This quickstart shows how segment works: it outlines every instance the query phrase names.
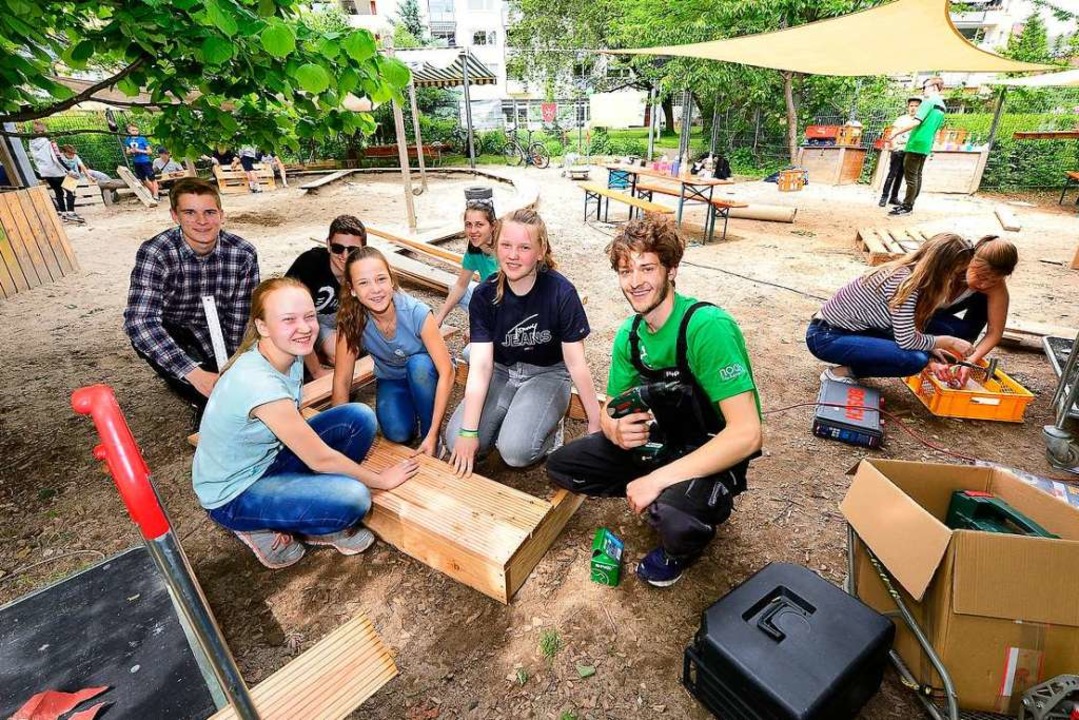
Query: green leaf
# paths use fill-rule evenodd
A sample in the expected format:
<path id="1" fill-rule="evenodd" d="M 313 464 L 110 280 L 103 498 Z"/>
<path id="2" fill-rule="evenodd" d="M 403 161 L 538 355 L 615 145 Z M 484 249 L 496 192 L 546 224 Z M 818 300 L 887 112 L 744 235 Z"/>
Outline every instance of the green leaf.
<path id="1" fill-rule="evenodd" d="M 315 51 L 330 60 L 337 58 L 341 51 L 340 44 L 334 40 L 323 36 L 315 45 Z"/>
<path id="2" fill-rule="evenodd" d="M 580 678 L 582 679 L 590 677 L 596 674 L 596 669 L 594 666 L 577 664 L 576 669 Z"/>
<path id="3" fill-rule="evenodd" d="M 80 68 L 85 67 L 87 61 L 94 55 L 95 46 L 92 40 L 84 39 L 72 46 L 66 54 L 65 60 L 69 62 L 73 67 Z"/>
<path id="4" fill-rule="evenodd" d="M 363 30 L 355 30 L 347 35 L 342 42 L 342 46 L 348 55 L 354 60 L 358 62 L 362 62 L 374 56 L 377 52 L 377 47 L 373 36 L 369 31 Z"/>
<path id="5" fill-rule="evenodd" d="M 358 73 L 350 68 L 345 68 L 338 76 L 338 88 L 342 95 L 350 93 L 359 85 L 359 77 Z"/>
<path id="6" fill-rule="evenodd" d="M 370 95 L 370 98 L 375 105 L 379 105 L 385 103 L 393 98 L 393 90 L 387 85 L 383 84 L 378 86 Z"/>
<path id="7" fill-rule="evenodd" d="M 201 51 L 205 63 L 212 66 L 220 65 L 232 58 L 234 50 L 233 44 L 222 38 L 215 36 L 209 36 L 204 39 L 201 47 Z"/>
<path id="8" fill-rule="evenodd" d="M 139 84 L 130 76 L 127 76 L 120 80 L 116 85 L 117 88 L 126 95 L 132 97 L 137 96 L 140 90 Z"/>
<path id="9" fill-rule="evenodd" d="M 274 57 L 282 58 L 292 53 L 296 47 L 296 38 L 291 28 L 279 21 L 271 21 L 261 34 L 261 43 L 263 48 Z"/>
<path id="10" fill-rule="evenodd" d="M 257 12 L 262 17 L 271 17 L 275 15 L 277 6 L 274 0 L 259 0 Z"/>
<path id="11" fill-rule="evenodd" d="M 330 83 L 330 78 L 328 72 L 321 66 L 314 63 L 306 63 L 297 68 L 293 76 L 299 84 L 302 89 L 309 93 L 316 94 L 321 92 L 328 88 Z"/>
<path id="12" fill-rule="evenodd" d="M 386 81 L 396 88 L 403 88 L 407 86 L 411 77 L 411 72 L 405 64 L 395 58 L 382 58 L 380 64 L 380 69 L 383 76 Z"/>
<path id="13" fill-rule="evenodd" d="M 186 12 L 198 7 L 199 3 L 199 0 L 172 0 L 171 4 L 176 9 Z"/>
<path id="14" fill-rule="evenodd" d="M 216 0 L 207 0 L 205 4 L 205 10 L 206 16 L 212 25 L 216 27 L 229 37 L 233 36 L 238 30 L 236 19 Z"/>

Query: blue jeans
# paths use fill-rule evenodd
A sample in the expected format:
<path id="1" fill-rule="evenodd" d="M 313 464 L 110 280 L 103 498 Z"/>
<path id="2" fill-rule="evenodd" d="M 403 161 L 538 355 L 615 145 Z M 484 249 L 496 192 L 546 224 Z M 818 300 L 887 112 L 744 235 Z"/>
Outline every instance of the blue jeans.
<path id="1" fill-rule="evenodd" d="M 306 466 L 291 450 L 283 447 L 261 478 L 224 506 L 208 511 L 211 519 L 228 529 L 243 532 L 267 530 L 318 536 L 337 532 L 354 526 L 367 514 L 371 505 L 371 495 L 367 487 L 355 478 L 345 475 L 316 473 Z M 357 403 L 349 403 L 325 411 L 310 419 L 309 424 L 327 445 L 357 462 L 361 462 L 373 443 L 376 431 L 375 414 L 368 406 Z"/>
<path id="2" fill-rule="evenodd" d="M 393 443 L 408 443 L 417 437 L 417 424 L 419 428 L 419 437 L 426 437 L 431 428 L 438 378 L 438 372 L 429 353 L 419 353 L 410 357 L 406 363 L 406 377 L 402 379 L 378 379 L 376 389 L 376 409 L 378 424 L 384 436 Z"/>
<path id="3" fill-rule="evenodd" d="M 916 374 L 926 367 L 930 360 L 929 352 L 917 350 L 907 350 L 900 347 L 890 332 L 868 330 L 855 332 L 834 327 L 821 320 L 812 320 L 806 332 L 806 344 L 811 353 L 820 360 L 849 367 L 855 376 L 862 377 L 904 377 Z"/>
<path id="4" fill-rule="evenodd" d="M 568 408 L 571 394 L 571 379 L 564 362 L 549 366 L 537 366 L 525 363 L 516 363 L 510 367 L 495 362 L 479 423 L 479 452 L 481 456 L 495 446 L 504 462 L 511 467 L 526 467 L 544 458 L 554 441 L 558 424 Z M 464 405 L 463 400 L 449 420 L 445 433 L 446 446 L 452 451 L 463 421 Z"/>
<path id="5" fill-rule="evenodd" d="M 929 321 L 926 332 L 937 335 L 949 335 L 963 339 L 973 343 L 985 328 L 988 320 L 988 296 L 979 292 L 974 293 L 954 306 L 937 311 Z M 964 317 L 958 317 L 959 313 L 965 310 Z"/>
<path id="6" fill-rule="evenodd" d="M 467 314 L 469 310 L 469 305 L 473 294 L 479 283 L 473 280 L 469 282 L 469 283 L 462 297 L 458 302 L 457 306 L 463 310 Z"/>

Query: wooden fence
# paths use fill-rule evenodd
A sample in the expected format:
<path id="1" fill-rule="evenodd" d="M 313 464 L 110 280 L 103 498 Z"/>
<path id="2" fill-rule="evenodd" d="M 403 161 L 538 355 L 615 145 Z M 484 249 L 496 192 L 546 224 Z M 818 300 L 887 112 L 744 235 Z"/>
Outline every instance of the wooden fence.
<path id="1" fill-rule="evenodd" d="M 31 189 L 0 193 L 0 297 L 8 298 L 16 294 L 60 279 L 65 276 L 79 271 L 78 263 L 46 187 L 38 186 Z"/>

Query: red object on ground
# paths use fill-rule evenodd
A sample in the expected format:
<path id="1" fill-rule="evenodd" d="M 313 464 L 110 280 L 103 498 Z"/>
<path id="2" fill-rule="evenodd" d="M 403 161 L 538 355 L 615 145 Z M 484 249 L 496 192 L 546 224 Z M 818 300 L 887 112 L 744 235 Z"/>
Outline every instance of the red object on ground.
<path id="1" fill-rule="evenodd" d="M 149 469 L 143 458 L 110 387 L 102 384 L 75 389 L 71 399 L 72 406 L 77 413 L 91 416 L 102 442 L 94 448 L 94 457 L 106 463 L 130 515 L 147 541 L 157 539 L 170 530 L 169 522 L 149 481 Z"/>
<path id="2" fill-rule="evenodd" d="M 49 690 L 36 694 L 14 713 L 9 720 L 57 720 L 63 714 L 68 712 L 81 703 L 94 697 L 108 690 L 108 686 L 87 688 L 71 693 Z M 92 720 L 93 715 L 80 716 L 79 720 Z M 92 708 L 96 714 L 98 708 L 107 703 L 102 703 Z"/>
<path id="3" fill-rule="evenodd" d="M 71 715 L 67 720 L 95 720 L 96 716 L 102 709 L 111 703 L 106 702 L 96 704 L 85 710 L 80 711 Z"/>
<path id="4" fill-rule="evenodd" d="M 839 133 L 839 125 L 810 125 L 806 127 L 805 136 L 808 139 L 835 139 Z"/>

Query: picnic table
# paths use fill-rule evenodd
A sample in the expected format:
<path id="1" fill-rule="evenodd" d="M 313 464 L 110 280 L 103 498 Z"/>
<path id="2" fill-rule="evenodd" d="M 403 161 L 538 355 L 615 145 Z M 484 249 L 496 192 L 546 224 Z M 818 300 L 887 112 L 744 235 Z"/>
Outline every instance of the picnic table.
<path id="1" fill-rule="evenodd" d="M 608 187 L 621 188 L 629 187 L 631 195 L 636 197 L 647 196 L 650 200 L 654 193 L 668 194 L 679 199 L 676 214 L 676 223 L 680 228 L 684 209 L 687 203 L 705 204 L 707 210 L 705 228 L 706 237 L 710 239 L 714 232 L 715 221 L 717 214 L 725 217 L 726 208 L 718 207 L 713 195 L 716 186 L 735 184 L 731 179 L 707 178 L 686 174 L 675 176 L 647 168 L 625 165 L 608 164 L 603 166 L 608 170 Z M 657 181 L 670 181 L 667 185 Z M 730 203 L 719 202 L 718 205 L 726 205 Z"/>
<path id="2" fill-rule="evenodd" d="M 1075 129 L 1069 130 L 1035 131 L 1019 131 L 1013 133 L 1013 139 L 1021 141 L 1034 140 L 1079 140 L 1079 126 Z M 1062 204 L 1066 193 L 1073 184 L 1079 184 L 1079 172 L 1066 170 L 1064 183 L 1058 204 Z M 1075 204 L 1079 205 L 1079 196 L 1077 196 Z"/>

